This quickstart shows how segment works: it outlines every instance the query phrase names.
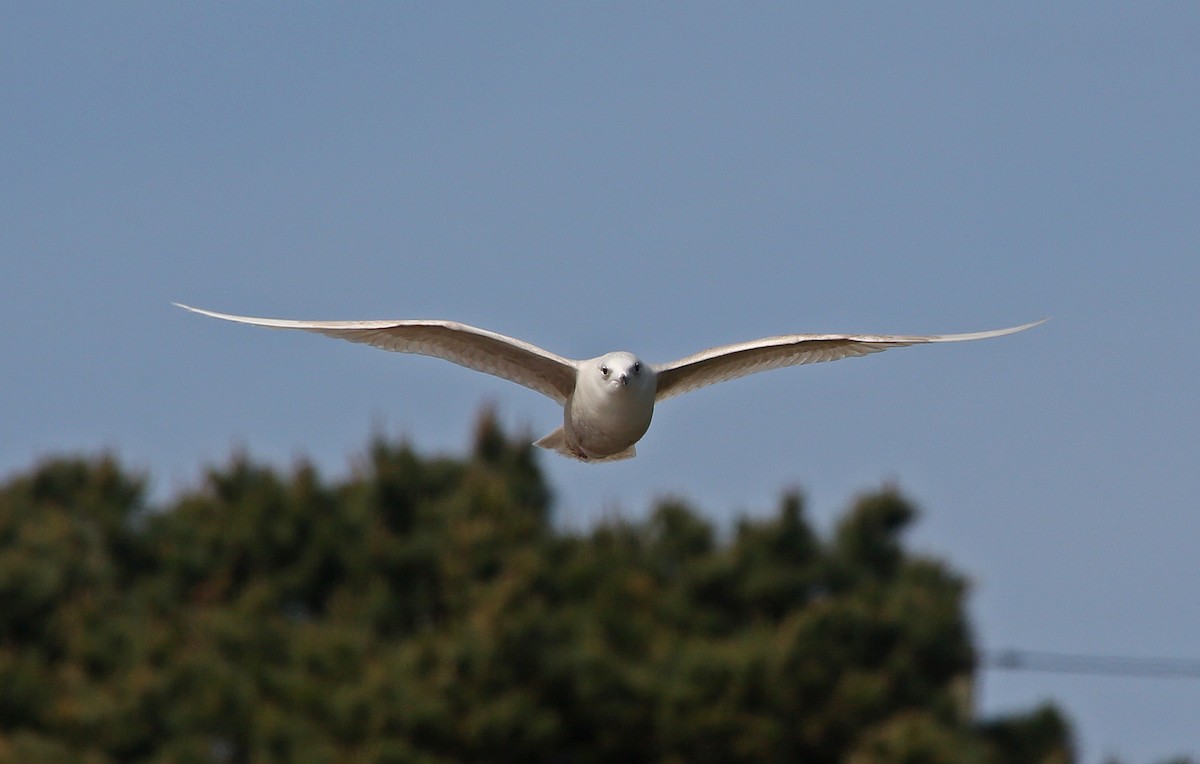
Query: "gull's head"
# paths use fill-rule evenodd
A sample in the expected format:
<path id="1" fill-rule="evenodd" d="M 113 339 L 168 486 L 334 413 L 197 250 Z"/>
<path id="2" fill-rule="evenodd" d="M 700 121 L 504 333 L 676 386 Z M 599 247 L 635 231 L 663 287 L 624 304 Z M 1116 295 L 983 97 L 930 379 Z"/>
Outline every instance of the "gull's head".
<path id="1" fill-rule="evenodd" d="M 654 372 L 632 353 L 621 351 L 607 354 L 590 362 L 590 371 L 596 383 L 601 387 L 616 390 L 632 388 L 641 389 L 649 385 L 653 388 Z"/>

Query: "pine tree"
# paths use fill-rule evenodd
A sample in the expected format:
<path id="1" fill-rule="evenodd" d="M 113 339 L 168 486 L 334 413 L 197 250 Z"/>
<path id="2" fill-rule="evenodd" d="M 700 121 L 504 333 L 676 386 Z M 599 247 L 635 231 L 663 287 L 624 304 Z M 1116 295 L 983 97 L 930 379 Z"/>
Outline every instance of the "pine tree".
<path id="1" fill-rule="evenodd" d="M 125 472 L 113 457 L 50 459 L 0 485 L 0 762 L 250 762 L 567 761 L 1054 762 L 1072 760 L 1069 726 L 1053 706 L 981 722 L 970 701 L 975 655 L 964 610 L 967 583 L 941 562 L 906 551 L 901 536 L 917 517 L 916 508 L 892 488 L 858 498 L 827 540 L 812 531 L 799 492 L 786 493 L 775 513 L 720 530 L 681 500 L 662 500 L 640 520 L 611 518 L 583 532 L 566 532 L 551 523 L 551 496 L 527 438 L 508 438 L 491 412 L 484 412 L 466 458 L 425 458 L 406 444 L 375 439 L 348 479 L 330 484 L 305 463 L 285 473 L 238 455 L 165 506 L 146 506 L 144 477 Z"/>

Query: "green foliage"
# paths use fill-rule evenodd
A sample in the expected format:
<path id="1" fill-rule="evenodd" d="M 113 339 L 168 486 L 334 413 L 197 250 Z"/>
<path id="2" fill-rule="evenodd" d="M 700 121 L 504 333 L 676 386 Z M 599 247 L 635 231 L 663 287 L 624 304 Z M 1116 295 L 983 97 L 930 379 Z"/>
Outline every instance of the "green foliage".
<path id="1" fill-rule="evenodd" d="M 906 553 L 899 537 L 917 513 L 892 489 L 858 499 L 827 541 L 812 532 L 798 494 L 786 494 L 773 517 L 743 520 L 724 534 L 679 500 L 661 501 L 643 521 L 610 520 L 582 533 L 563 532 L 550 524 L 550 495 L 528 444 L 509 439 L 485 413 L 468 459 L 424 458 L 405 445 L 375 440 L 350 479 L 330 485 L 304 464 L 285 475 L 241 457 L 207 473 L 199 487 L 164 507 L 145 507 L 142 478 L 128 475 L 112 460 L 51 460 L 0 487 L 0 762 L 354 762 L 551 761 L 1064 762 L 1072 760 L 1067 724 L 1053 708 L 981 723 L 974 718 L 969 691 L 976 662 L 963 610 L 966 583 L 940 562 Z"/>

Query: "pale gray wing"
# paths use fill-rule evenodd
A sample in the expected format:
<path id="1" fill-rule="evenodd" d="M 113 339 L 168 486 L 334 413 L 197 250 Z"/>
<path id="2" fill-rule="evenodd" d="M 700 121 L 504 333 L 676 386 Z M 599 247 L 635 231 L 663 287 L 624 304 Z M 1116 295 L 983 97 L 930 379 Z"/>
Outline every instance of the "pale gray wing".
<path id="1" fill-rule="evenodd" d="M 758 372 L 790 366 L 836 360 L 865 355 L 893 348 L 928 343 L 965 341 L 991 338 L 1022 331 L 1043 322 L 1039 321 L 1017 327 L 973 333 L 923 336 L 806 334 L 771 337 L 743 343 L 712 348 L 682 359 L 655 367 L 657 374 L 657 400 L 663 400 L 708 385 L 738 378 Z"/>
<path id="2" fill-rule="evenodd" d="M 574 388 L 577 364 L 528 343 L 496 333 L 455 322 L 434 320 L 316 321 L 303 321 L 249 317 L 215 312 L 175 303 L 178 307 L 212 317 L 241 323 L 280 329 L 296 329 L 369 345 L 391 351 L 432 356 L 512 381 L 546 395 L 563 404 Z"/>

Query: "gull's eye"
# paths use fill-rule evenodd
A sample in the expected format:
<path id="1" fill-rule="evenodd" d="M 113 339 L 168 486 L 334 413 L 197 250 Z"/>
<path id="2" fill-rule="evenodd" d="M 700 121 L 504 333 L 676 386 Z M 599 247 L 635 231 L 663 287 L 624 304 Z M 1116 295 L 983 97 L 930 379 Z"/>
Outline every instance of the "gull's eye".
<path id="1" fill-rule="evenodd" d="M 600 370 L 603 376 L 607 377 L 610 372 L 608 365 L 601 365 Z"/>

